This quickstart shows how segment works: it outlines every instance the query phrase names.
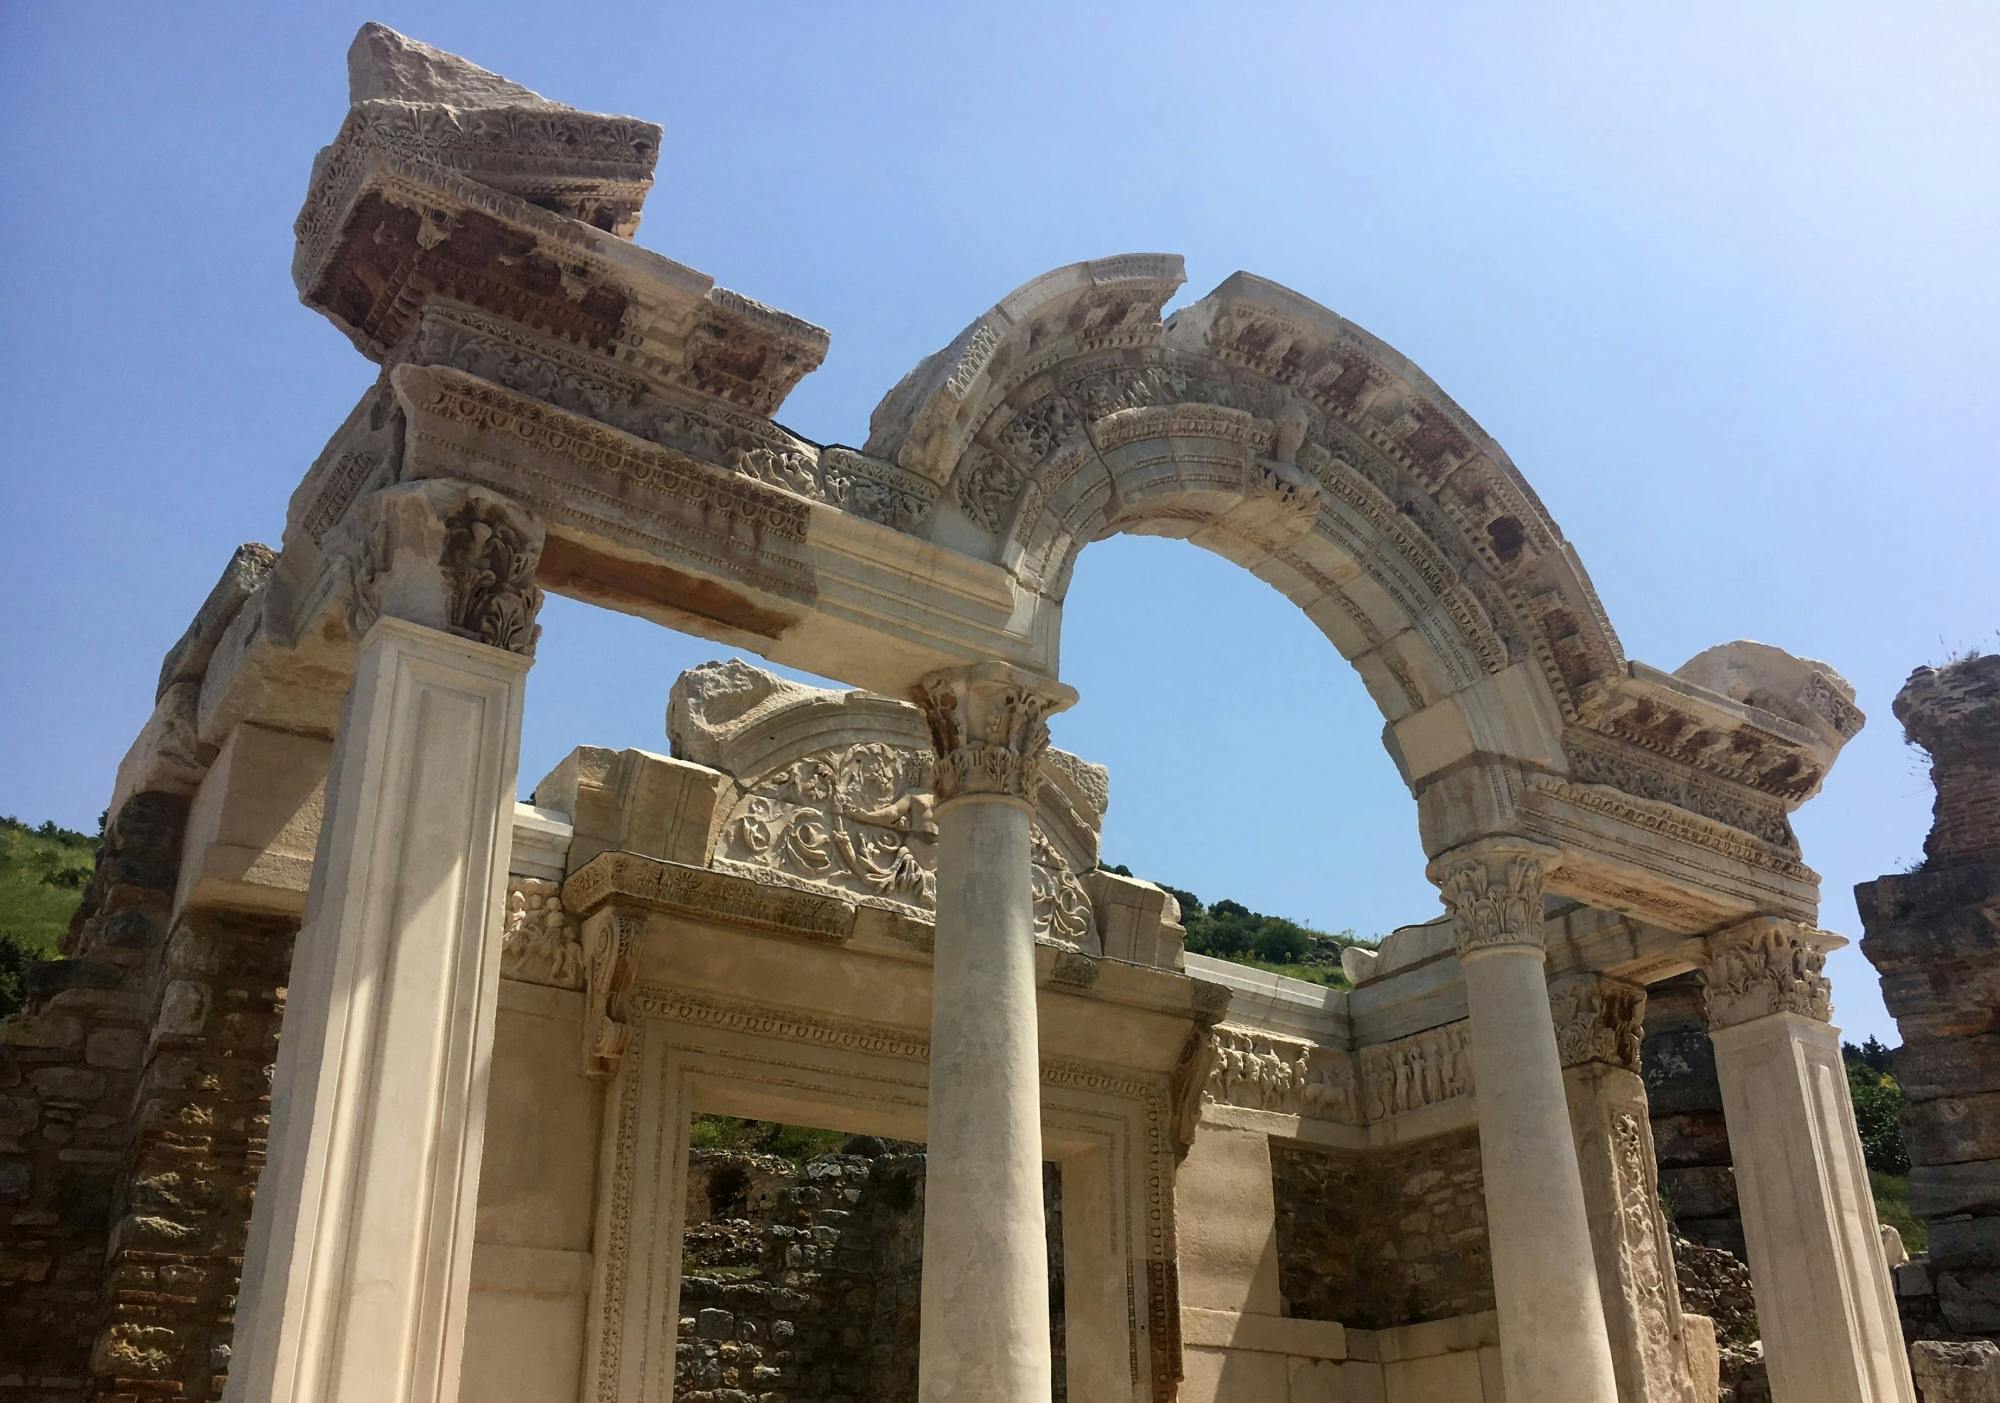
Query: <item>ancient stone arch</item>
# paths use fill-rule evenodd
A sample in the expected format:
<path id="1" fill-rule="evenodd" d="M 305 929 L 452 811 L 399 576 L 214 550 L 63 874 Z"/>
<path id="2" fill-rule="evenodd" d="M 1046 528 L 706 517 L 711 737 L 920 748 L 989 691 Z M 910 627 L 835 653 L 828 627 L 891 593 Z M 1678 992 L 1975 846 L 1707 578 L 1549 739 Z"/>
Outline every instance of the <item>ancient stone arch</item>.
<path id="1" fill-rule="evenodd" d="M 373 25 L 350 53 L 351 111 L 317 162 L 296 228 L 298 290 L 382 370 L 293 492 L 279 551 L 243 551 L 165 664 L 154 715 L 120 772 L 112 813 L 180 813 L 179 876 L 153 894 L 178 927 L 212 909 L 302 918 L 228 1376 L 235 1400 L 447 1402 L 459 1391 L 479 1263 L 488 1104 L 545 1104 L 570 1143 L 605 1138 L 571 1189 L 595 1236 L 561 1248 L 598 1399 L 667 1403 L 674 1336 L 673 1216 L 633 1212 L 631 1184 L 660 1180 L 688 1099 L 659 1085 L 734 1086 L 775 1041 L 802 1045 L 744 1106 L 867 1105 L 898 1126 L 923 1110 L 930 1152 L 921 1376 L 925 1402 L 1046 1399 L 1051 1385 L 1040 1184 L 1044 1130 L 1084 1157 L 1144 1134 L 1150 1149 L 1095 1177 L 1096 1220 L 1132 1229 L 1082 1286 L 1098 1336 L 1070 1356 L 1152 1403 L 1326 1398 L 1343 1369 L 1391 1398 L 1690 1400 L 1694 1377 L 1662 1248 L 1635 1051 L 1644 983 L 1703 970 L 1778 1397 L 1909 1400 L 1825 995 L 1816 888 L 1789 823 L 1863 719 L 1832 669 L 1757 643 L 1723 644 L 1668 672 L 1626 659 L 1574 551 L 1502 450 L 1404 357 L 1319 305 L 1247 273 L 1163 318 L 1184 274 L 1176 256 L 1133 254 L 1060 268 L 1009 294 L 883 397 L 862 447 L 809 443 L 771 417 L 825 354 L 827 333 L 630 242 L 659 146 L 650 123 L 579 112 Z M 1077 699 L 1059 680 L 1062 602 L 1079 551 L 1119 531 L 1177 536 L 1235 560 L 1284 593 L 1355 666 L 1382 712 L 1446 914 L 1352 958 L 1353 994 L 1321 997 L 1182 957 L 1166 893 L 1093 873 L 1104 772 L 1048 750 L 1047 718 Z M 1344 1324 L 1283 1313 L 1271 1187 L 1301 1145 L 1368 1163 L 1455 1134 L 1494 1309 L 1401 1319 L 1350 1351 Z M 635 614 L 878 694 L 806 694 L 746 665 L 713 669 L 674 703 L 676 760 L 583 750 L 516 806 L 520 706 L 545 589 Z M 99 1339 L 106 1364 L 145 1356 L 149 1316 L 123 1297 Z M 641 1056 L 649 1019 L 710 1029 Z M 1831 1328 L 1797 1307 L 1833 1293 L 1850 1306 Z M 1428 1359 L 1458 1351 L 1462 1367 L 1441 1392 Z M 511 1161 L 484 1182 L 532 1188 Z"/>

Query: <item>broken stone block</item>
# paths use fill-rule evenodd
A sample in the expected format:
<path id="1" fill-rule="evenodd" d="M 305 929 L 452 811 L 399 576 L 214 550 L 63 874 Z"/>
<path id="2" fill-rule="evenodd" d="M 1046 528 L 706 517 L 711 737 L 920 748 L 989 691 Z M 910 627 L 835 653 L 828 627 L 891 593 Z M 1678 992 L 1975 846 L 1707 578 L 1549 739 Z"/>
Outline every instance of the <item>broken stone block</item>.
<path id="1" fill-rule="evenodd" d="M 1948 1342 L 1944 1341 L 1920 1341 L 1911 1346 L 1912 1377 L 1921 1403 L 2000 1403 L 2000 1347 L 1989 1341 Z"/>

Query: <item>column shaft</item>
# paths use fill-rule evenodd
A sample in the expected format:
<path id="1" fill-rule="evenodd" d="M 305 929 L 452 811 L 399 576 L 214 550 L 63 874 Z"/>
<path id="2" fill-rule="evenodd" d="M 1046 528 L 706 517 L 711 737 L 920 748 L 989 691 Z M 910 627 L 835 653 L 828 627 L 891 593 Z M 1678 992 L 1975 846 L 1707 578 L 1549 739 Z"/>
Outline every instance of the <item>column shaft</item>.
<path id="1" fill-rule="evenodd" d="M 498 980 L 500 922 L 508 860 L 526 657 L 387 617 L 363 641 L 332 761 L 326 814 L 295 959 L 275 1076 L 269 1163 L 256 1193 L 229 1396 L 250 1403 L 452 1403 L 456 1399 Z"/>
<path id="2" fill-rule="evenodd" d="M 1616 1385 L 1545 974 L 1543 874 L 1554 853 L 1542 845 L 1496 836 L 1435 858 L 1429 870 L 1452 917 L 1466 993 L 1503 1378 L 1508 1399 L 1571 1403 L 1617 1403 Z"/>
<path id="3" fill-rule="evenodd" d="M 1829 985 L 1821 974 L 1825 953 L 1817 937 L 1790 922 L 1761 917 L 1714 938 L 1704 976 L 1718 1073 L 1774 1403 L 1911 1403 L 1914 1392 L 1852 1110 L 1837 1030 L 1830 1025 Z"/>
<path id="4" fill-rule="evenodd" d="M 1053 1390 L 1043 1188 L 1032 872 L 1032 820 L 1047 739 L 1046 716 L 1075 700 L 1074 691 L 1006 665 L 987 663 L 925 677 L 917 688 L 938 757 L 935 786 L 938 857 L 919 1381 L 921 1403 L 1046 1403 Z"/>
<path id="5" fill-rule="evenodd" d="M 1489 1237 L 1501 1339 L 1502 1370 L 1508 1398 L 1615 1403 L 1617 1393 L 1562 1073 L 1549 1011 L 1542 952 L 1536 947 L 1504 946 L 1469 953 L 1464 959 Z"/>
<path id="6" fill-rule="evenodd" d="M 927 1403 L 979 1400 L 1038 1403 L 1052 1395 L 1051 1353 L 1042 1169 L 1029 812 L 1018 801 L 969 796 L 938 810 L 939 862 L 922 1289 L 920 1396 Z"/>
<path id="7" fill-rule="evenodd" d="M 1712 1033 L 1765 1352 L 1775 1403 L 1908 1403 L 1914 1396 L 1867 1175 L 1856 1135 L 1837 1029 L 1799 1015 L 1781 1014 Z"/>

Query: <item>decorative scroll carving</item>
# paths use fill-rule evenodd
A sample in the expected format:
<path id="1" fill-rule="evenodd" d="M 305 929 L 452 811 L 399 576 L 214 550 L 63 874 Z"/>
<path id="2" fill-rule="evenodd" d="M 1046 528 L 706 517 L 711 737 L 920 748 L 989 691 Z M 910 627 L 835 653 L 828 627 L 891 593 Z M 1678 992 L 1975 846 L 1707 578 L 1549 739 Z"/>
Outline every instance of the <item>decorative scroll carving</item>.
<path id="1" fill-rule="evenodd" d="M 534 581 L 540 542 L 531 540 L 508 511 L 497 507 L 470 502 L 447 520 L 442 565 L 449 593 L 450 622 L 453 630 L 511 652 L 532 655 L 541 628 L 535 621 L 543 596 Z"/>
<path id="2" fill-rule="evenodd" d="M 502 974 L 508 978 L 569 989 L 583 988 L 583 950 L 577 926 L 562 904 L 559 883 L 535 878 L 510 877 L 503 929 Z"/>
<path id="3" fill-rule="evenodd" d="M 933 810 L 934 757 L 876 740 L 815 751 L 754 781 L 721 828 L 714 857 L 718 865 L 792 883 L 835 888 L 870 904 L 890 904 L 926 914 L 935 910 L 937 833 Z M 1089 900 L 1071 866 L 1037 825 L 1032 832 L 1032 881 L 1036 938 L 1074 947 L 1089 943 L 1095 926 Z"/>
<path id="4" fill-rule="evenodd" d="M 1211 1023 L 1201 1022 L 1191 1029 L 1178 1056 L 1170 1083 L 1169 1096 L 1171 1106 L 1173 1143 L 1177 1157 L 1183 1155 L 1193 1143 L 1202 1104 L 1219 1063 L 1218 1041 Z"/>
<path id="5" fill-rule="evenodd" d="M 586 956 L 584 985 L 585 1003 L 581 1032 L 585 1074 L 600 1077 L 613 1075 L 632 1039 L 630 992 L 634 977 L 633 951 L 643 929 L 643 913 L 612 909 L 597 913 L 583 927 Z"/>
<path id="6" fill-rule="evenodd" d="M 1825 954 L 1804 928 L 1788 920 L 1760 917 L 1711 938 L 1709 961 L 1703 976 L 1711 1028 L 1723 1028 L 1784 1012 L 1827 1022 L 1831 1017 L 1830 984 L 1823 974 Z"/>
<path id="7" fill-rule="evenodd" d="M 967 515 L 989 532 L 998 534 L 1006 524 L 1009 513 L 1029 475 L 1028 469 L 1003 454 L 976 448 L 956 480 L 957 499 Z"/>
<path id="8" fill-rule="evenodd" d="M 1685 1389 L 1684 1365 L 1674 1346 L 1680 1328 L 1669 1299 L 1670 1283 L 1664 1253 L 1653 1147 L 1644 1121 L 1631 1110 L 1616 1110 L 1611 1115 L 1611 1156 L 1619 1220 L 1618 1251 L 1635 1310 L 1641 1371 L 1645 1379 L 1656 1382 L 1664 1397 L 1679 1394 Z"/>
<path id="9" fill-rule="evenodd" d="M 1215 1054 L 1204 1095 L 1206 1099 L 1231 1105 L 1329 1121 L 1358 1122 L 1351 1061 L 1336 1050 L 1225 1025 L 1214 1032 Z"/>
<path id="10" fill-rule="evenodd" d="M 1562 977 L 1550 984 L 1550 1000 L 1559 1056 L 1564 1067 L 1595 1061 L 1638 1072 L 1646 992 L 1643 987 L 1600 975 L 1586 973 Z"/>
<path id="11" fill-rule="evenodd" d="M 1544 914 L 1543 880 L 1556 854 L 1551 849 L 1516 839 L 1490 839 L 1451 852 L 1432 862 L 1429 875 L 1437 883 L 1452 920 L 1461 956 L 1480 950 L 1509 946 L 1542 947 Z"/>
<path id="12" fill-rule="evenodd" d="M 919 682 L 914 694 L 929 724 L 937 759 L 934 790 L 939 805 L 963 795 L 998 794 L 1033 803 L 1040 785 L 1040 760 L 1048 745 L 1047 717 L 1075 700 L 1071 690 L 1004 664 L 987 663 L 964 669 L 930 674 Z"/>
<path id="13" fill-rule="evenodd" d="M 925 908 L 935 905 L 935 829 L 929 792 L 932 759 L 877 741 L 818 751 L 759 779 L 724 824 L 716 855 L 719 859 L 789 874 L 811 882 Z"/>
<path id="14" fill-rule="evenodd" d="M 1471 1093 L 1473 1089 L 1468 1025 L 1461 1021 L 1360 1050 L 1360 1073 L 1364 1107 L 1369 1121 L 1409 1112 Z"/>

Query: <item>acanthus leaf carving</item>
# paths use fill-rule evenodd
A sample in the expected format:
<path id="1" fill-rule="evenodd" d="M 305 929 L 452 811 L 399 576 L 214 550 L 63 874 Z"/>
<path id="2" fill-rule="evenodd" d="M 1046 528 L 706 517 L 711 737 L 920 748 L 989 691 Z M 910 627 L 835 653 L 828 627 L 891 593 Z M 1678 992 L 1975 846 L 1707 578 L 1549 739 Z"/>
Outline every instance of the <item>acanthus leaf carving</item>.
<path id="1" fill-rule="evenodd" d="M 449 619 L 453 630 L 509 652 L 531 655 L 541 630 L 536 620 L 543 594 L 534 581 L 541 545 L 503 508 L 472 501 L 448 518 L 441 565 L 449 594 Z"/>
<path id="2" fill-rule="evenodd" d="M 1040 786 L 1040 761 L 1048 746 L 1047 717 L 1075 699 L 1071 690 L 1003 664 L 991 663 L 925 676 L 914 691 L 930 728 L 937 759 L 933 789 L 939 805 L 966 794 L 999 794 L 1033 803 Z"/>
<path id="3" fill-rule="evenodd" d="M 1482 950 L 1514 946 L 1542 949 L 1544 913 L 1543 881 L 1553 865 L 1554 850 L 1516 838 L 1486 839 L 1446 854 L 1432 862 L 1429 873 L 1438 886 L 1450 916 L 1461 957 Z"/>
<path id="4" fill-rule="evenodd" d="M 1646 995 L 1643 987 L 1590 972 L 1560 977 L 1550 984 L 1551 1010 L 1560 1062 L 1567 1067 L 1593 1061 L 1638 1072 Z"/>
<path id="5" fill-rule="evenodd" d="M 1711 1028 L 1725 1028 L 1775 1014 L 1797 1015 L 1824 1022 L 1831 1019 L 1830 983 L 1823 972 L 1825 953 L 1798 923 L 1761 916 L 1711 938 L 1710 958 L 1702 976 Z"/>

